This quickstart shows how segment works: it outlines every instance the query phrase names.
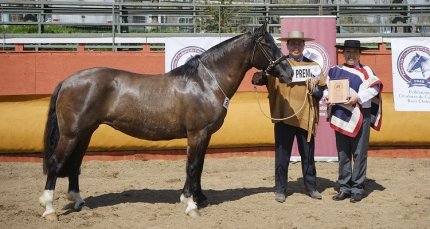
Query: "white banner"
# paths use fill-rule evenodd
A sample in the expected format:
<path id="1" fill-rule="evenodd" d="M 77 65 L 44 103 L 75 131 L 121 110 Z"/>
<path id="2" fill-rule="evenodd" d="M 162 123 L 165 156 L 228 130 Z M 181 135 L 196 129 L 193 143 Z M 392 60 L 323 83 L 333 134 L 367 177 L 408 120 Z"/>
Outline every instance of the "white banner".
<path id="1" fill-rule="evenodd" d="M 292 82 L 303 82 L 307 80 L 309 78 L 314 78 L 319 79 L 319 77 L 321 73 L 321 67 L 318 65 L 308 65 L 304 66 L 292 66 L 293 71 L 293 75 Z"/>
<path id="2" fill-rule="evenodd" d="M 166 39 L 165 44 L 165 71 L 168 72 L 173 69 L 182 65 L 192 57 L 200 54 L 207 50 L 213 46 L 225 40 L 229 39 L 229 37 L 172 37 Z"/>
<path id="3" fill-rule="evenodd" d="M 392 56 L 393 88 L 393 94 L 395 109 L 397 111 L 430 111 L 430 37 L 413 37 L 411 38 L 391 38 Z"/>

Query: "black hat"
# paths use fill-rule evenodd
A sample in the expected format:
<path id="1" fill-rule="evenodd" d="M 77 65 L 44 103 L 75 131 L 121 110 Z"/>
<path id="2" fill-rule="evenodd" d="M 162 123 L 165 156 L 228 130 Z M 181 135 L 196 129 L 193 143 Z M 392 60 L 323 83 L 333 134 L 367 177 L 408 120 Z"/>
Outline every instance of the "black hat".
<path id="1" fill-rule="evenodd" d="M 340 49 L 351 48 L 357 48 L 361 50 L 366 50 L 369 48 L 365 47 L 361 47 L 360 41 L 358 40 L 345 40 L 344 43 L 344 45 L 335 45 L 335 47 Z"/>

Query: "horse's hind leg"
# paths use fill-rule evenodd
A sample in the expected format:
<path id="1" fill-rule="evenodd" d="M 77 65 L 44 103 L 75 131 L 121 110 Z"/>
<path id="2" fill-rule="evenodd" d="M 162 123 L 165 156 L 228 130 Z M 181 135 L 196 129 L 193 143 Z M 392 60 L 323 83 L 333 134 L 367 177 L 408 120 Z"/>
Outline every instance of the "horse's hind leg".
<path id="1" fill-rule="evenodd" d="M 69 182 L 67 198 L 74 202 L 74 209 L 79 212 L 85 205 L 85 201 L 80 197 L 79 181 L 80 167 L 82 163 L 83 157 L 88 147 L 91 136 L 91 134 L 87 134 L 86 136 L 82 136 L 79 141 L 76 148 L 73 153 L 69 159 L 69 164 L 70 162 L 69 169 L 70 167 Z"/>
<path id="2" fill-rule="evenodd" d="M 54 207 L 53 206 L 54 193 L 57 177 L 56 173 L 49 172 L 47 176 L 47 179 L 44 192 L 43 193 L 39 198 L 39 202 L 45 209 L 44 213 L 42 215 L 45 219 L 52 220 L 57 220 L 57 218 Z"/>
<path id="3" fill-rule="evenodd" d="M 64 165 L 69 155 L 73 150 L 76 144 L 76 139 L 71 139 L 64 137 L 60 137 L 59 141 L 54 153 L 50 159 L 49 158 L 47 173 L 47 178 L 45 186 L 45 189 L 43 193 L 39 198 L 39 203 L 45 207 L 45 211 L 41 216 L 49 220 L 57 220 L 57 218 L 54 207 L 53 208 L 54 192 L 57 178 L 62 175 L 65 171 Z"/>

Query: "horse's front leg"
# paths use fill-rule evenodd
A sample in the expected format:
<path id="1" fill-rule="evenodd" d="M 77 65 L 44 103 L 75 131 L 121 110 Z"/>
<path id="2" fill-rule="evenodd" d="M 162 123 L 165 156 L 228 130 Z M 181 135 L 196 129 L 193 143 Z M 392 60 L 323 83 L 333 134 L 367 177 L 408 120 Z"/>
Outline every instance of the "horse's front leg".
<path id="1" fill-rule="evenodd" d="M 192 216 L 199 216 L 200 214 L 198 210 L 197 204 L 201 205 L 200 204 L 207 199 L 202 192 L 201 187 L 201 176 L 203 169 L 205 154 L 210 140 L 210 136 L 204 131 L 200 131 L 195 134 L 188 134 L 187 160 L 186 171 L 186 179 L 181 197 L 181 202 L 187 203 L 187 207 L 185 211 L 186 214 Z"/>

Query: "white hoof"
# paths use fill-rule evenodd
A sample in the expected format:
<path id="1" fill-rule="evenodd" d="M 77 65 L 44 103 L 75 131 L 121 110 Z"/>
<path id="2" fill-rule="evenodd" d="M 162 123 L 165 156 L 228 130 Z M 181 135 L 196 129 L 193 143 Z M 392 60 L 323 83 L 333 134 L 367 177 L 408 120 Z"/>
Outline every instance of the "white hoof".
<path id="1" fill-rule="evenodd" d="M 43 195 L 39 197 L 39 202 L 42 207 L 46 207 L 46 203 Z"/>
<path id="2" fill-rule="evenodd" d="M 189 211 L 187 215 L 192 217 L 195 218 L 200 217 L 200 212 L 196 209 Z"/>
<path id="3" fill-rule="evenodd" d="M 188 214 L 192 211 L 199 211 L 196 209 L 198 209 L 196 204 L 193 200 L 193 196 L 188 197 L 190 198 L 186 198 L 187 207 L 185 211 L 185 214 L 190 215 Z"/>
<path id="4" fill-rule="evenodd" d="M 42 217 L 48 220 L 58 220 L 56 215 L 55 210 L 53 206 L 53 202 L 54 196 L 53 197 L 54 191 L 52 190 L 45 190 L 43 194 L 39 198 L 39 202 L 44 208 L 45 206 L 45 211 L 42 215 Z"/>
<path id="5" fill-rule="evenodd" d="M 188 198 L 186 198 L 184 194 L 181 194 L 180 199 L 181 203 L 183 203 L 187 204 L 187 207 L 185 211 L 185 214 L 194 218 L 200 216 L 196 202 L 193 201 L 193 196 L 191 196 Z"/>
<path id="6" fill-rule="evenodd" d="M 44 218 L 47 220 L 52 221 L 58 221 L 58 218 L 55 212 L 56 211 L 45 211 L 42 216 Z"/>

